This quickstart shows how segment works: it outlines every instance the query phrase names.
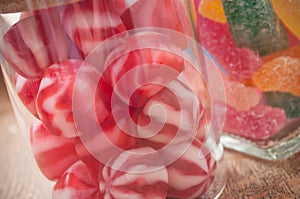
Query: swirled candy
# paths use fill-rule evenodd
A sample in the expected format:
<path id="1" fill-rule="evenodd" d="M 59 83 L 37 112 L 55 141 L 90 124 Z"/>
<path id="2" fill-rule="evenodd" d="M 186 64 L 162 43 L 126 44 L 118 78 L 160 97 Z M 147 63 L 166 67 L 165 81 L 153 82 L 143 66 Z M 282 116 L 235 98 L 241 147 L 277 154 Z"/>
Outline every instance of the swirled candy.
<path id="1" fill-rule="evenodd" d="M 55 8 L 52 9 L 44 10 L 34 12 L 32 15 L 21 20 L 10 28 L 4 35 L 0 42 L 0 50 L 4 58 L 14 70 L 24 77 L 30 79 L 40 79 L 42 76 L 46 68 L 55 63 L 63 61 L 68 58 L 69 54 L 68 49 L 68 40 L 66 35 L 60 22 L 59 14 L 59 10 Z"/>
<path id="2" fill-rule="evenodd" d="M 15 85 L 16 91 L 20 99 L 25 106 L 34 116 L 38 117 L 37 113 L 36 104 L 36 100 L 39 87 L 40 83 L 41 80 L 33 80 L 27 79 L 16 73 L 15 78 Z"/>
<path id="3" fill-rule="evenodd" d="M 154 198 L 159 199 L 164 199 L 167 197 L 168 185 L 168 176 L 167 169 L 163 167 L 161 168 L 156 168 L 156 162 L 154 161 L 150 164 L 151 160 L 143 158 L 143 156 L 135 156 L 135 154 L 145 154 L 154 152 L 154 150 L 150 148 L 146 147 L 131 150 L 126 153 L 125 152 L 121 154 L 116 158 L 112 160 L 111 159 L 113 168 L 106 166 L 100 171 L 100 177 L 99 186 L 101 194 L 106 198 L 126 199 L 127 198 L 146 199 L 150 199 Z"/>
<path id="4" fill-rule="evenodd" d="M 75 150 L 74 139 L 70 138 L 66 138 L 54 135 L 50 132 L 48 130 L 42 122 L 36 119 L 32 125 L 30 131 L 30 139 L 33 152 L 36 161 L 42 173 L 50 180 L 54 180 L 60 177 L 65 171 L 71 165 L 78 160 L 78 157 Z"/>
<path id="5" fill-rule="evenodd" d="M 270 0 L 255 0 L 251 1 L 241 0 L 234 1 L 230 0 L 223 0 L 223 6 L 232 37 L 236 43 L 240 47 L 244 47 L 249 48 L 255 51 L 258 51 L 260 55 L 263 55 L 287 48 L 289 43 L 288 35 L 284 27 L 279 19 L 274 12 L 271 4 Z"/>
<path id="6" fill-rule="evenodd" d="M 92 168 L 80 161 L 77 161 L 67 169 L 64 173 L 58 180 L 53 188 L 52 199 L 105 199 L 99 192 L 98 183 L 97 170 Z"/>

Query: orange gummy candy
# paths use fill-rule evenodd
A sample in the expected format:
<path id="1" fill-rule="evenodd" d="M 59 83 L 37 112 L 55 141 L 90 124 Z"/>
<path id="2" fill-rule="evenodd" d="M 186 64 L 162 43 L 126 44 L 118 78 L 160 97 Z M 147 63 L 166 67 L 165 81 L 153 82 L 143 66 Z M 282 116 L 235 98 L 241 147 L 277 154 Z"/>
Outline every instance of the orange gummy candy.
<path id="1" fill-rule="evenodd" d="M 300 59 L 287 56 L 281 56 L 270 61 L 262 65 L 254 74 L 252 78 L 254 84 L 262 91 L 275 91 L 288 92 L 296 96 L 300 96 Z"/>
<path id="2" fill-rule="evenodd" d="M 292 33 L 300 39 L 300 1 L 298 0 L 272 0 L 272 4 L 275 11 L 275 12 L 278 16 L 283 22 L 291 31 Z"/>
<path id="3" fill-rule="evenodd" d="M 225 16 L 222 4 L 222 0 L 202 0 L 199 4 L 198 10 L 199 12 L 202 16 L 217 22 L 222 23 L 226 23 L 226 16 Z"/>
<path id="4" fill-rule="evenodd" d="M 287 56 L 296 58 L 300 58 L 300 45 L 295 45 L 297 46 L 293 46 L 281 51 L 278 51 L 276 52 L 262 57 L 262 61 L 265 63 L 270 61 L 278 57 L 283 56 Z"/>

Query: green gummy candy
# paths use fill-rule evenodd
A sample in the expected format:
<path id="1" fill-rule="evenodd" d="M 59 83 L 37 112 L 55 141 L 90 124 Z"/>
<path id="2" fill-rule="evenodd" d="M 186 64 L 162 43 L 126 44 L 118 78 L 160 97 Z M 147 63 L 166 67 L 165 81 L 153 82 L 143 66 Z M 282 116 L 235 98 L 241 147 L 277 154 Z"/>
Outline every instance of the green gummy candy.
<path id="1" fill-rule="evenodd" d="M 264 55 L 281 50 L 287 48 L 289 44 L 288 33 L 279 19 L 276 15 L 272 7 L 270 0 L 222 0 L 224 10 L 230 31 L 233 39 L 239 48 L 246 47 L 258 52 L 260 55 Z"/>
<path id="2" fill-rule="evenodd" d="M 280 92 L 264 92 L 263 95 L 267 104 L 274 107 L 279 107 L 284 109 L 286 113 L 287 117 L 291 118 L 300 116 L 300 97 L 292 95 L 292 94 Z"/>

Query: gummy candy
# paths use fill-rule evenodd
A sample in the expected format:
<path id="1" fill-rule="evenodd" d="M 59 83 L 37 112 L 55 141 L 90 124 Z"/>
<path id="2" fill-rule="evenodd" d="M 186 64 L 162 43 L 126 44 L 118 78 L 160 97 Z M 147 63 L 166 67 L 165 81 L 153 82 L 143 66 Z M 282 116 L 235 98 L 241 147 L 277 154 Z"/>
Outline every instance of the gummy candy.
<path id="1" fill-rule="evenodd" d="M 300 39 L 300 20 L 299 22 L 300 16 L 300 12 L 299 7 L 300 9 L 300 4 L 299 0 L 271 0 L 273 8 L 274 8 L 275 12 L 278 16 L 289 29 Z"/>
<path id="2" fill-rule="evenodd" d="M 296 96 L 300 96 L 300 58 L 294 58 L 287 56 L 282 56 L 266 63 L 253 75 L 252 79 L 254 84 L 262 91 L 275 91 L 288 92 Z"/>
<path id="3" fill-rule="evenodd" d="M 295 96 L 288 93 L 278 92 L 264 92 L 263 95 L 265 99 L 266 104 L 270 106 L 275 107 L 283 108 L 285 111 L 287 115 L 287 117 L 291 118 L 300 116 L 300 98 L 299 96 Z"/>
<path id="4" fill-rule="evenodd" d="M 226 106 L 227 110 L 226 115 L 226 120 L 224 126 L 224 131 L 239 135 L 248 138 L 258 140 L 267 139 L 273 135 L 279 130 L 281 129 L 286 122 L 286 115 L 284 109 L 280 108 L 275 108 L 268 106 L 264 106 L 260 105 L 255 107 L 254 107 L 247 111 L 239 111 L 229 106 Z"/>
<path id="5" fill-rule="evenodd" d="M 273 53 L 262 57 L 263 62 L 265 63 L 270 61 L 278 57 L 282 56 L 296 58 L 300 58 L 300 45 L 294 45 L 296 46 L 292 46 L 284 50 Z"/>
<path id="6" fill-rule="evenodd" d="M 225 16 L 222 4 L 222 0 L 203 0 L 199 3 L 198 10 L 199 12 L 202 16 L 220 23 L 226 23 L 226 16 Z"/>
<path id="7" fill-rule="evenodd" d="M 231 34 L 234 40 L 239 47 L 246 47 L 259 52 L 260 55 L 263 55 L 282 50 L 288 47 L 289 42 L 287 33 L 284 27 L 279 20 L 273 10 L 270 0 L 254 0 L 250 1 L 242 0 L 223 0 L 223 6 Z"/>
<path id="8" fill-rule="evenodd" d="M 59 178 L 68 167 L 78 160 L 78 157 L 75 150 L 74 139 L 72 138 L 66 138 L 54 135 L 50 132 L 47 129 L 38 119 L 32 123 L 30 130 L 30 139 L 33 152 L 36 161 L 39 167 L 42 172 L 48 179 L 53 180 Z"/>
<path id="9" fill-rule="evenodd" d="M 226 94 L 226 103 L 231 106 L 238 110 L 243 111 L 249 110 L 252 107 L 256 106 L 260 102 L 261 98 L 257 89 L 253 87 L 248 87 L 243 84 L 239 82 L 228 80 L 224 82 Z"/>
<path id="10" fill-rule="evenodd" d="M 255 71 L 261 66 L 261 59 L 256 53 L 251 50 L 247 48 L 238 48 L 232 38 L 227 24 L 218 23 L 200 16 L 199 17 L 199 30 L 201 34 L 199 34 L 200 42 L 212 55 L 222 66 L 227 72 L 230 77 L 237 81 L 242 82 L 246 79 L 250 78 Z"/>

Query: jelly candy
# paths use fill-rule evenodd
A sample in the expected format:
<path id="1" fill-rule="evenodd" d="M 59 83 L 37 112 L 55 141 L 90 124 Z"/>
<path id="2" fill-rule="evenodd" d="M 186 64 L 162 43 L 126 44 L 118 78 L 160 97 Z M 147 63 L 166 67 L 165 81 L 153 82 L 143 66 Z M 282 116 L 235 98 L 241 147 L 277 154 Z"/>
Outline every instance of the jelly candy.
<path id="1" fill-rule="evenodd" d="M 266 139 L 270 137 L 275 134 L 279 130 L 281 129 L 286 122 L 286 115 L 284 109 L 280 108 L 275 108 L 268 106 L 263 106 L 259 105 L 259 106 L 254 107 L 247 111 L 239 111 L 229 106 L 227 106 L 226 118 L 225 123 L 223 128 L 224 132 L 228 132 L 242 136 L 248 138 L 257 140 Z"/>
<path id="2" fill-rule="evenodd" d="M 156 198 L 159 199 L 164 199 L 167 197 L 168 183 L 168 176 L 166 168 L 156 168 L 156 160 L 147 159 L 142 156 L 136 157 L 135 154 L 146 154 L 150 153 L 154 151 L 153 149 L 146 147 L 134 149 L 128 151 L 121 154 L 116 158 L 112 160 L 114 168 L 106 166 L 100 172 L 100 177 L 99 186 L 101 194 L 106 198 L 114 198 L 123 199 L 127 198 L 148 199 Z"/>
<path id="3" fill-rule="evenodd" d="M 266 63 L 253 75 L 252 79 L 254 84 L 262 91 L 275 91 L 288 92 L 296 96 L 300 96 L 300 58 L 294 58 L 287 56 L 281 56 L 271 61 Z"/>
<path id="4" fill-rule="evenodd" d="M 198 10 L 199 12 L 202 16 L 220 23 L 226 23 L 226 16 L 225 16 L 222 4 L 222 0 L 201 0 L 201 1 L 199 4 Z"/>
<path id="5" fill-rule="evenodd" d="M 260 55 L 264 55 L 284 49 L 288 47 L 289 42 L 287 33 L 284 27 L 279 20 L 273 10 L 270 0 L 254 0 L 250 1 L 244 0 L 238 0 L 234 1 L 230 0 L 223 0 L 223 5 L 229 28 L 232 36 L 234 40 L 239 47 L 246 47 L 259 52 Z"/>
<path id="6" fill-rule="evenodd" d="M 285 57 L 300 58 L 300 45 L 294 45 L 296 46 L 292 46 L 284 50 L 273 53 L 262 57 L 263 62 L 265 63 L 270 61 L 276 58 L 281 56 Z"/>
<path id="7" fill-rule="evenodd" d="M 30 139 L 33 152 L 36 161 L 41 171 L 48 179 L 53 180 L 59 178 L 65 171 L 71 165 L 78 160 L 78 157 L 75 150 L 74 139 L 72 138 L 67 138 L 56 136 L 49 132 L 47 128 L 39 120 L 33 121 L 30 131 Z"/>
<path id="8" fill-rule="evenodd" d="M 238 48 L 232 38 L 227 24 L 218 23 L 200 16 L 199 17 L 199 30 L 202 34 L 199 34 L 200 42 L 212 55 L 224 68 L 227 72 L 230 77 L 237 81 L 242 82 L 246 79 L 250 78 L 255 71 L 261 66 L 261 59 L 256 53 L 251 50 L 247 48 Z"/>
<path id="9" fill-rule="evenodd" d="M 63 24 L 66 32 L 69 36 L 76 44 L 82 51 L 85 56 L 93 49 L 102 41 L 112 36 L 127 30 L 121 20 L 119 15 L 112 11 L 110 11 L 110 7 L 106 1 L 101 1 L 91 0 L 89 1 L 83 1 L 76 3 L 68 5 L 63 15 Z"/>
<path id="10" fill-rule="evenodd" d="M 91 168 L 87 165 L 80 161 L 77 161 L 67 169 L 67 170 L 58 180 L 53 188 L 52 199 L 104 199 L 102 195 L 100 194 L 98 186 L 97 171 Z"/>
<path id="11" fill-rule="evenodd" d="M 6 32 L 0 42 L 0 50 L 4 58 L 13 69 L 25 78 L 32 79 L 32 78 L 37 79 L 41 78 L 45 69 L 54 63 L 62 61 L 68 58 L 68 48 L 67 37 L 60 22 L 58 10 L 56 9 L 48 9 L 50 10 L 36 11 L 34 15 L 28 17 L 20 21 L 14 25 Z"/>
<path id="12" fill-rule="evenodd" d="M 300 4 L 299 0 L 287 0 L 289 1 L 283 0 L 271 0 L 272 4 L 273 7 L 275 12 L 278 16 L 289 29 L 300 39 L 300 20 L 299 22 L 300 16 L 300 12 L 299 7 L 300 9 Z"/>
<path id="13" fill-rule="evenodd" d="M 19 97 L 22 102 L 26 107 L 34 116 L 38 117 L 37 113 L 36 104 L 36 99 L 40 83 L 40 80 L 33 80 L 27 79 L 23 77 L 16 73 L 15 78 L 15 85 L 16 91 Z"/>
<path id="14" fill-rule="evenodd" d="M 300 98 L 299 96 L 295 96 L 288 93 L 278 92 L 264 92 L 263 95 L 265 99 L 266 104 L 270 106 L 275 107 L 283 108 L 289 118 L 296 117 L 300 116 Z"/>
<path id="15" fill-rule="evenodd" d="M 248 87 L 241 83 L 234 81 L 228 81 L 223 84 L 225 84 L 226 96 L 226 103 L 231 106 L 238 110 L 243 111 L 249 110 L 252 107 L 256 106 L 260 102 L 261 98 L 257 89 L 253 87 Z"/>
<path id="16" fill-rule="evenodd" d="M 167 167 L 169 184 L 168 195 L 175 198 L 190 198 L 188 199 L 196 198 L 204 194 L 208 190 L 211 185 L 214 178 L 214 172 L 216 168 L 216 162 L 211 156 L 206 148 L 199 141 L 195 140 L 192 144 L 183 154 L 183 155 Z"/>

